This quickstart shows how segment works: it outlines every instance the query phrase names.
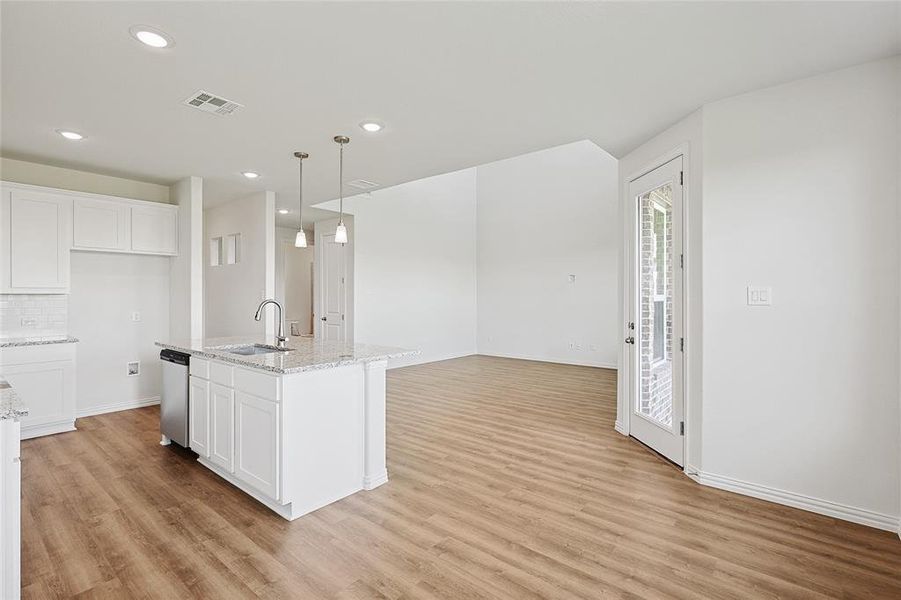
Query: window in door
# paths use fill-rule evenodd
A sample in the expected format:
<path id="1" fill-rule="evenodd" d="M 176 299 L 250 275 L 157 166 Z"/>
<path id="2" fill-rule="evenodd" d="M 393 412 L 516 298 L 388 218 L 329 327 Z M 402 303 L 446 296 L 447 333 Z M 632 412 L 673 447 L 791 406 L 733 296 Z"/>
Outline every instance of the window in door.
<path id="1" fill-rule="evenodd" d="M 642 195 L 640 199 L 640 271 L 641 275 L 639 352 L 640 362 L 640 379 L 639 410 L 641 414 L 669 428 L 672 424 L 672 401 L 673 279 L 672 185 L 668 183 Z"/>

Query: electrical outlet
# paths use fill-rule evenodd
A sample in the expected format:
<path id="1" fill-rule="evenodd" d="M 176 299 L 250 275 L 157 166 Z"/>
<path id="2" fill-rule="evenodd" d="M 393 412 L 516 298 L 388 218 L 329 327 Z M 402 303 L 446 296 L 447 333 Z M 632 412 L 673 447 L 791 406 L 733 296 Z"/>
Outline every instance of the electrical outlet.
<path id="1" fill-rule="evenodd" d="M 752 306 L 770 306 L 772 303 L 772 288 L 768 287 L 753 286 L 749 285 L 747 288 L 747 305 Z"/>
<path id="2" fill-rule="evenodd" d="M 141 313 L 137 311 L 131 313 L 131 321 L 134 322 L 140 322 L 141 320 Z"/>
<path id="3" fill-rule="evenodd" d="M 575 343 L 574 341 L 570 341 L 568 345 L 569 347 L 569 349 L 575 349 L 576 344 Z"/>
<path id="4" fill-rule="evenodd" d="M 140 362 L 138 361 L 127 362 L 127 376 L 138 376 L 140 373 Z"/>

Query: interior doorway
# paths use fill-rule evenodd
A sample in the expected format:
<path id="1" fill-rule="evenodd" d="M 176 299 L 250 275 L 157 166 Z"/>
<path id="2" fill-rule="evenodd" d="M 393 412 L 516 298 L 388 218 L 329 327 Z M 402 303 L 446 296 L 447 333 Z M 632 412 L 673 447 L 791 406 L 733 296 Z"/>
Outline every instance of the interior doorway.
<path id="1" fill-rule="evenodd" d="M 630 182 L 628 207 L 631 233 L 629 271 L 627 359 L 630 382 L 629 434 L 679 465 L 684 465 L 684 361 L 683 230 L 683 157 L 679 156 Z"/>
<path id="2" fill-rule="evenodd" d="M 282 297 L 285 313 L 285 328 L 289 337 L 311 337 L 314 331 L 313 302 L 314 260 L 314 251 L 312 247 L 298 248 L 293 245 L 293 241 L 282 241 L 282 262 L 283 284 Z"/>

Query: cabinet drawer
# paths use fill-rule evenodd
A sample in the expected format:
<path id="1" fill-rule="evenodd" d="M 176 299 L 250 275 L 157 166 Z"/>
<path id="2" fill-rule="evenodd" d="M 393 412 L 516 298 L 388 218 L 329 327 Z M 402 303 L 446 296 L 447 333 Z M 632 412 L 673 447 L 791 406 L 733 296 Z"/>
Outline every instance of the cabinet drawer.
<path id="1" fill-rule="evenodd" d="M 209 364 L 209 377 L 211 382 L 229 387 L 233 387 L 233 367 L 226 364 L 215 361 L 211 361 Z"/>
<path id="2" fill-rule="evenodd" d="M 209 379 L 209 367 L 210 363 L 208 360 L 199 358 L 192 356 L 189 363 L 189 369 L 190 375 L 205 379 Z"/>
<path id="3" fill-rule="evenodd" d="M 255 371 L 242 368 L 235 368 L 234 377 L 234 389 L 244 392 L 263 398 L 274 401 L 278 401 L 278 377 Z"/>

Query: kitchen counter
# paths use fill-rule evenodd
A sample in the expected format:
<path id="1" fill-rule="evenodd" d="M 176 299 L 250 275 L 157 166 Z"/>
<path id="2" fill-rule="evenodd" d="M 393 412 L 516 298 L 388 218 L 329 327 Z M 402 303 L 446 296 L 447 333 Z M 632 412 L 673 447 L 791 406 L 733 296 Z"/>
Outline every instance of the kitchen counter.
<path id="1" fill-rule="evenodd" d="M 365 344 L 357 344 L 324 341 L 306 337 L 298 337 L 290 338 L 287 343 L 289 350 L 257 355 L 242 355 L 230 353 L 229 349 L 255 344 L 274 345 L 274 339 L 261 336 L 242 336 L 184 341 L 164 342 L 156 341 L 157 346 L 205 358 L 223 361 L 246 367 L 259 369 L 281 374 L 289 374 L 322 369 L 328 369 L 348 365 L 415 355 L 420 351 Z"/>
<path id="2" fill-rule="evenodd" d="M 199 463 L 284 518 L 292 520 L 353 493 L 376 488 L 388 482 L 386 455 L 386 371 L 389 359 L 417 354 L 417 351 L 372 345 L 331 342 L 302 337 L 288 339 L 288 350 L 256 355 L 232 354 L 229 349 L 256 344 L 272 346 L 274 340 L 260 335 L 156 343 L 160 347 L 191 355 L 189 373 L 185 373 L 188 395 L 188 447 L 197 454 Z M 173 441 L 164 434 L 160 443 L 165 445 Z M 167 400 L 164 392 L 162 403 L 165 411 Z"/>
<path id="3" fill-rule="evenodd" d="M 19 420 L 20 418 L 28 415 L 28 410 L 14 390 L 5 379 L 0 378 L 0 420 Z"/>
<path id="4" fill-rule="evenodd" d="M 0 339 L 0 348 L 29 346 L 55 344 L 60 344 L 77 343 L 79 339 L 69 336 L 36 336 L 32 337 L 25 337 Z"/>

